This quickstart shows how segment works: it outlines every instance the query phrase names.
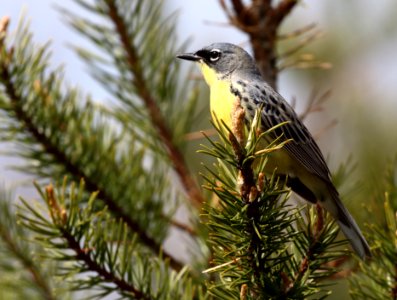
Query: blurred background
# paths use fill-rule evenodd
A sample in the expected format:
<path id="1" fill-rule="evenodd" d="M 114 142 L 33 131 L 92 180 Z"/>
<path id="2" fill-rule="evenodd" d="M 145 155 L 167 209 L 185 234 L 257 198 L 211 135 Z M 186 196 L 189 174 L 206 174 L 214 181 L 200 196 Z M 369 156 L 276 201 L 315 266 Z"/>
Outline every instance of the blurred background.
<path id="1" fill-rule="evenodd" d="M 298 112 L 303 111 L 313 91 L 323 93 L 330 90 L 331 94 L 323 105 L 324 111 L 311 114 L 305 121 L 312 132 L 318 136 L 318 142 L 329 162 L 331 171 L 336 171 L 343 162 L 355 167 L 349 176 L 355 184 L 355 194 L 347 193 L 349 187 L 345 187 L 344 200 L 350 208 L 360 224 L 370 216 L 374 222 L 383 223 L 383 215 L 377 211 L 377 196 L 382 193 L 383 182 L 380 178 L 384 177 L 389 162 L 396 157 L 397 148 L 397 6 L 394 0 L 379 0 L 375 2 L 368 0 L 330 1 L 307 0 L 300 3 L 280 28 L 283 33 L 314 23 L 323 35 L 300 52 L 314 54 L 317 59 L 332 64 L 332 69 L 288 69 L 281 72 L 278 83 L 280 93 L 289 101 L 296 98 L 296 108 Z M 11 18 L 11 31 L 15 29 L 22 13 L 30 19 L 30 26 L 37 42 L 43 43 L 51 39 L 54 65 L 65 65 L 65 76 L 71 85 L 78 85 L 85 91 L 91 94 L 96 101 L 106 104 L 110 96 L 90 76 L 69 45 L 75 44 L 91 46 L 63 22 L 62 14 L 55 7 L 61 2 L 53 0 L 15 0 L 2 2 L 0 9 L 0 16 L 7 15 Z M 218 2 L 213 0 L 189 1 L 166 0 L 167 14 L 176 12 L 180 43 L 189 39 L 187 49 L 193 51 L 213 42 L 229 42 L 241 45 L 250 51 L 248 38 L 236 29 L 227 24 L 227 19 Z M 25 180 L 31 186 L 30 180 L 6 167 L 18 163 L 18 159 L 0 157 L 0 179 L 10 188 Z M 210 127 L 208 110 L 204 109 L 202 126 L 202 130 Z M 32 190 L 28 188 L 19 188 L 15 193 L 27 196 Z M 279 47 L 280 53 L 287 49 L 289 43 L 280 43 Z M 74 5 L 71 0 L 62 4 L 72 11 Z M 347 297 L 344 291 L 332 297 Z M 338 284 L 337 289 L 346 290 Z M 7 150 L 5 143 L 2 150 Z"/>

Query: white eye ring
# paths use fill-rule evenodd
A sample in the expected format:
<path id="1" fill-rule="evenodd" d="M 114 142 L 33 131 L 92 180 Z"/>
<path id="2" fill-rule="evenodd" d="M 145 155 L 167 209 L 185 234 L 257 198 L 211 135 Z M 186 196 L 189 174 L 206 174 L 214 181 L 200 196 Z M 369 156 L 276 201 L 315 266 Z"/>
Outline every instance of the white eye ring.
<path id="1" fill-rule="evenodd" d="M 215 62 L 215 61 L 219 60 L 219 59 L 221 55 L 221 51 L 217 49 L 212 49 L 214 50 L 211 50 L 209 54 L 210 54 L 209 58 L 211 62 Z"/>

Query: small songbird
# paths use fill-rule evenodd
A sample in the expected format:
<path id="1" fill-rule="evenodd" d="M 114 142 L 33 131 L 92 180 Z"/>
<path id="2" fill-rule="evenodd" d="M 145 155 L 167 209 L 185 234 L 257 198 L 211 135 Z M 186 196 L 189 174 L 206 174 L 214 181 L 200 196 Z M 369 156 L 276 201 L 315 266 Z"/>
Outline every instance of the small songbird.
<path id="1" fill-rule="evenodd" d="M 228 127 L 232 128 L 232 112 L 236 97 L 240 99 L 240 104 L 245 112 L 246 120 L 252 120 L 257 109 L 261 109 L 261 130 L 265 131 L 281 123 L 287 122 L 276 129 L 274 139 L 281 134 L 283 138 L 291 140 L 280 149 L 272 154 L 266 167 L 272 171 L 276 169 L 276 174 L 288 177 L 287 185 L 296 193 L 311 203 L 319 203 L 334 217 L 358 256 L 364 259 L 371 256 L 370 249 L 357 224 L 341 201 L 338 193 L 331 179 L 331 175 L 324 158 L 313 137 L 292 108 L 281 95 L 276 92 L 271 86 L 264 81 L 252 57 L 244 49 L 229 43 L 215 43 L 192 53 L 179 54 L 177 58 L 198 62 L 205 80 L 210 88 L 210 107 L 212 116 L 224 122 Z"/>

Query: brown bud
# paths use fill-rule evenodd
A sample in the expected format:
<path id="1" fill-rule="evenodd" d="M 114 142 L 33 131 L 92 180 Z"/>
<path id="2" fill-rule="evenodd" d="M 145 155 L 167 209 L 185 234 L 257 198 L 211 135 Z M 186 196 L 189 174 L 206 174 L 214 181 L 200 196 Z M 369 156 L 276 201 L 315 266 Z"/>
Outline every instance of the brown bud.
<path id="1" fill-rule="evenodd" d="M 240 102 L 240 98 L 236 97 L 234 104 L 233 102 L 232 115 L 232 131 L 233 133 L 236 137 L 237 141 L 241 144 L 245 141 L 244 135 L 244 126 L 245 112 L 243 108 L 241 107 Z"/>
<path id="2" fill-rule="evenodd" d="M 257 187 L 259 192 L 262 192 L 264 188 L 265 178 L 265 176 L 263 172 L 260 172 L 258 175 L 257 183 Z"/>
<path id="3" fill-rule="evenodd" d="M 240 289 L 240 300 L 245 300 L 247 298 L 248 286 L 247 284 L 243 284 Z"/>

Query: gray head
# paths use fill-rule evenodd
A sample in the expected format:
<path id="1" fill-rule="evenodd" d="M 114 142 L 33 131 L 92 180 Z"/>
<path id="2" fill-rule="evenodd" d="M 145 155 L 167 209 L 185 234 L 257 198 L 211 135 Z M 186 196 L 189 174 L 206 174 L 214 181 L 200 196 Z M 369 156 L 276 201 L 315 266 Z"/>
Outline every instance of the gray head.
<path id="1" fill-rule="evenodd" d="M 240 47 L 230 43 L 214 43 L 199 50 L 194 53 L 186 53 L 177 56 L 178 58 L 188 60 L 200 62 L 205 64 L 217 74 L 223 76 L 236 72 L 246 74 L 252 74 L 259 75 L 259 72 L 252 57 L 243 49 Z"/>

